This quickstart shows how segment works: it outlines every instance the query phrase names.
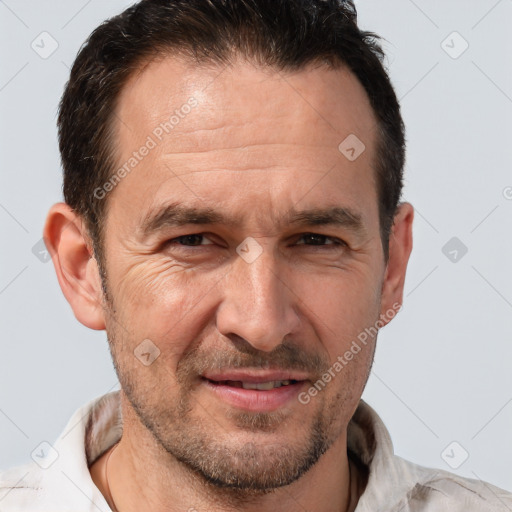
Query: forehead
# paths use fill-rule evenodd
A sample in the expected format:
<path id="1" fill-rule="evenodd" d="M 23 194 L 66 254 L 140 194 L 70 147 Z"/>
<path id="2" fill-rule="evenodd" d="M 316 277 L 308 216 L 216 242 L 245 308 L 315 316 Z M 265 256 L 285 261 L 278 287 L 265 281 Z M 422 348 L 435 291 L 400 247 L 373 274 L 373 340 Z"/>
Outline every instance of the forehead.
<path id="1" fill-rule="evenodd" d="M 200 106 L 186 123 L 179 123 L 174 126 L 167 148 L 193 148 L 196 143 L 208 144 L 211 139 L 190 133 L 197 128 L 212 131 L 232 129 L 233 141 L 248 142 L 247 137 L 255 144 L 259 141 L 268 142 L 267 133 L 254 131 L 258 127 L 273 128 L 283 142 L 303 142 L 302 137 L 306 133 L 311 143 L 337 147 L 340 136 L 354 133 L 369 137 L 375 126 L 375 119 L 365 91 L 355 76 L 345 67 L 334 69 L 318 64 L 312 64 L 298 71 L 285 71 L 259 66 L 239 59 L 229 65 L 215 64 L 197 64 L 181 58 L 159 57 L 146 64 L 127 81 L 120 94 L 117 111 L 119 134 L 123 142 L 133 142 L 133 138 L 167 120 L 193 98 Z M 301 124 L 295 124 L 299 121 L 309 121 L 309 130 Z M 249 135 L 243 128 L 246 123 L 250 123 Z M 215 148 L 218 141 L 211 140 Z"/>
<path id="2" fill-rule="evenodd" d="M 260 203 L 259 219 L 268 210 L 291 206 L 306 194 L 309 207 L 317 207 L 322 198 L 333 204 L 339 199 L 355 205 L 363 192 L 377 202 L 373 169 L 376 128 L 376 121 L 365 91 L 354 75 L 344 68 L 332 69 L 318 65 L 294 72 L 259 67 L 244 61 L 223 65 L 198 66 L 182 59 L 167 57 L 152 61 L 130 79 L 121 92 L 116 111 L 115 134 L 118 168 L 126 169 L 108 198 L 121 214 L 134 216 L 139 211 L 138 220 L 142 220 L 155 205 L 187 196 L 191 199 L 243 209 L 249 203 Z M 348 137 L 350 141 L 358 140 L 365 149 L 357 159 L 352 161 L 339 151 L 339 145 Z"/>

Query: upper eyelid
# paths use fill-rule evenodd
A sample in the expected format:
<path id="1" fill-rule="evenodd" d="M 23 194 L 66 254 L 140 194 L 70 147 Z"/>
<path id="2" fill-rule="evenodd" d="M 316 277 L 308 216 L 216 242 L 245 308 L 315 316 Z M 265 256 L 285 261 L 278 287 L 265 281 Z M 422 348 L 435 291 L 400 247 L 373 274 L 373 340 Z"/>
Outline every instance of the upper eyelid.
<path id="1" fill-rule="evenodd" d="M 346 244 L 346 243 L 343 239 L 333 236 L 328 235 L 321 233 L 310 232 L 307 232 L 299 234 L 299 239 L 305 236 L 310 235 L 315 235 L 324 237 L 329 240 L 336 242 L 343 243 L 341 244 Z"/>
<path id="2" fill-rule="evenodd" d="M 310 235 L 315 235 L 324 237 L 327 239 L 339 244 L 348 246 L 348 243 L 344 240 L 340 238 L 322 233 L 308 231 L 293 235 L 293 238 L 297 237 L 300 239 L 305 236 Z M 167 240 L 167 244 L 189 236 L 201 236 L 211 241 L 213 243 L 208 245 L 212 245 L 214 242 L 208 237 L 208 233 L 202 232 L 195 233 L 190 233 L 184 234 L 174 238 Z M 299 244 L 302 245 L 308 245 L 306 244 Z"/>
<path id="3" fill-rule="evenodd" d="M 201 236 L 213 242 L 207 235 L 208 234 L 200 232 L 198 233 L 189 233 L 173 238 L 167 240 L 166 243 L 168 243 L 184 238 L 191 236 Z"/>

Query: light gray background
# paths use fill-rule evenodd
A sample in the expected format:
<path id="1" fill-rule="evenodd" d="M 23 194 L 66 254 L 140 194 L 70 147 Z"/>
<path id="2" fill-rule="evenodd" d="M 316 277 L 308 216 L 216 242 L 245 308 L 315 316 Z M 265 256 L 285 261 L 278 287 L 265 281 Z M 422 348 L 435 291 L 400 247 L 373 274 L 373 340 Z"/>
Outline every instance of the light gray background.
<path id="1" fill-rule="evenodd" d="M 408 136 L 408 157 L 404 198 L 415 206 L 414 247 L 406 282 L 404 310 L 380 333 L 374 368 L 363 397 L 375 408 L 389 428 L 398 455 L 420 464 L 448 469 L 467 451 L 470 456 L 455 472 L 512 490 L 512 268 L 512 189 L 511 152 L 512 86 L 511 59 L 512 2 L 508 0 L 358 0 L 360 26 L 384 36 L 391 77 L 401 100 Z M 53 443 L 76 408 L 93 398 L 118 387 L 103 332 L 90 331 L 76 321 L 59 288 L 51 262 L 42 263 L 31 250 L 41 238 L 44 219 L 50 205 L 61 199 L 61 174 L 55 127 L 57 105 L 76 52 L 89 33 L 104 19 L 123 10 L 130 2 L 118 0 L 76 0 L 56 1 L 0 0 L 1 65 L 0 70 L 0 163 L 2 186 L 0 190 L 0 234 L 2 242 L 0 274 L 1 353 L 0 362 L 0 470 L 27 461 L 35 447 L 43 440 Z M 40 42 L 44 30 L 58 42 L 57 50 L 45 60 L 31 48 L 32 41 Z M 455 236 L 469 249 L 453 263 L 441 250 Z M 446 458 L 440 455 L 453 440 L 458 443 Z M 459 57 L 466 40 L 470 47 Z"/>

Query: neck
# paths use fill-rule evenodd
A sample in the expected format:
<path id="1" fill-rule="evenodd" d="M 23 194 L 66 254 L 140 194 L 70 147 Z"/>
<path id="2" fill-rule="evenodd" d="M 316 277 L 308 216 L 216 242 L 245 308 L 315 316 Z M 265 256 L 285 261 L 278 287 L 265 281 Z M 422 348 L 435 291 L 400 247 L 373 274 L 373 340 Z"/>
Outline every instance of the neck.
<path id="1" fill-rule="evenodd" d="M 297 481 L 289 485 L 266 492 L 254 491 L 250 494 L 216 487 L 207 482 L 169 454 L 159 445 L 151 434 L 140 422 L 128 403 L 122 399 L 123 415 L 123 435 L 114 452 L 110 450 L 91 466 L 91 477 L 113 510 L 120 512 L 143 512 L 155 510 L 170 512 L 207 510 L 213 512 L 275 512 L 294 512 L 299 509 L 304 510 L 328 512 L 352 512 L 357 504 L 357 475 L 356 468 L 349 464 L 346 447 L 346 430 L 311 469 Z M 108 476 L 105 478 L 105 464 L 108 458 Z"/>

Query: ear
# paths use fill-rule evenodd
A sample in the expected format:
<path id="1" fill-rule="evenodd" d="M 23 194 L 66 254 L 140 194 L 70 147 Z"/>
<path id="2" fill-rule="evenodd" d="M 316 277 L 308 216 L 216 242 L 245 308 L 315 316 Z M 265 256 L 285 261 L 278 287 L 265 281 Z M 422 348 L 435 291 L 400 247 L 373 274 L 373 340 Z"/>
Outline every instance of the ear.
<path id="1" fill-rule="evenodd" d="M 381 320 L 385 322 L 384 325 L 388 323 L 402 304 L 403 298 L 403 292 L 407 266 L 413 245 L 412 227 L 413 225 L 414 211 L 413 206 L 409 203 L 401 203 L 399 206 L 395 215 L 389 242 L 389 255 L 382 287 L 381 300 Z M 394 312 L 392 316 L 389 314 L 392 309 Z"/>
<path id="2" fill-rule="evenodd" d="M 60 286 L 76 317 L 84 325 L 92 329 L 99 330 L 105 329 L 105 324 L 103 306 L 103 295 L 99 271 L 83 221 L 66 203 L 57 203 L 51 207 L 46 220 L 43 237 L 48 250 L 52 258 Z"/>

